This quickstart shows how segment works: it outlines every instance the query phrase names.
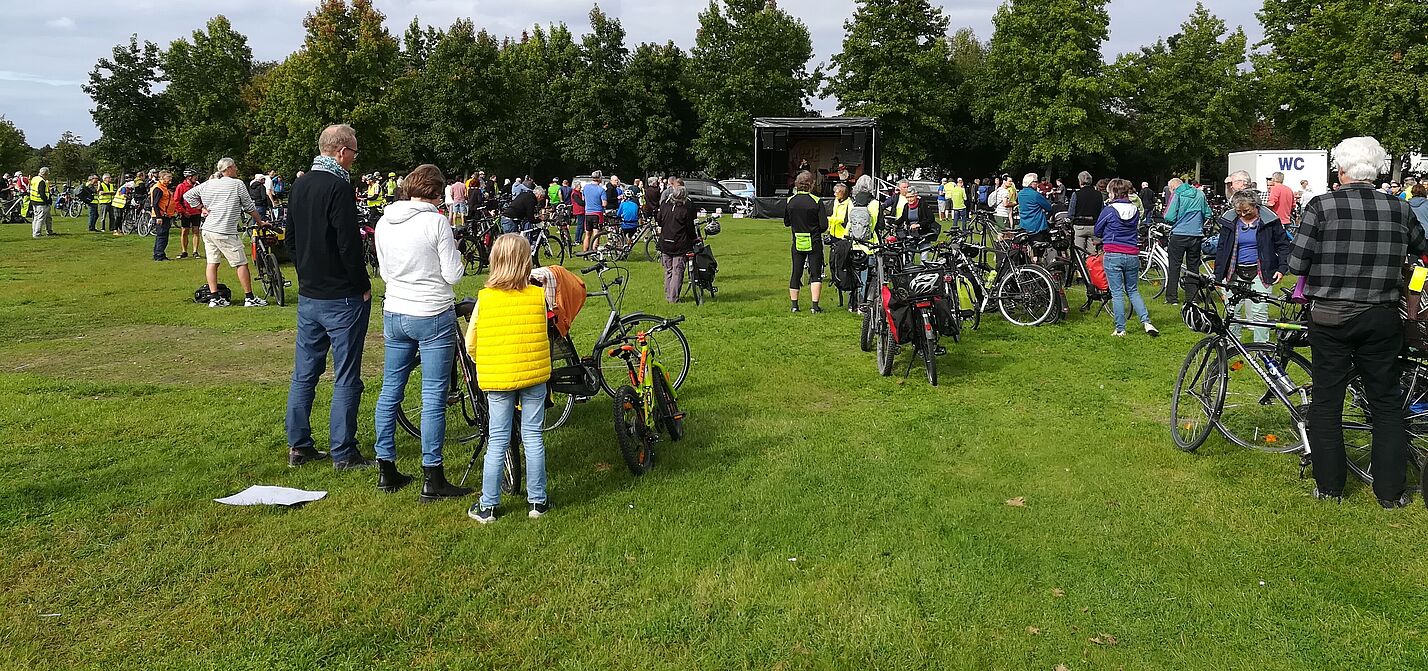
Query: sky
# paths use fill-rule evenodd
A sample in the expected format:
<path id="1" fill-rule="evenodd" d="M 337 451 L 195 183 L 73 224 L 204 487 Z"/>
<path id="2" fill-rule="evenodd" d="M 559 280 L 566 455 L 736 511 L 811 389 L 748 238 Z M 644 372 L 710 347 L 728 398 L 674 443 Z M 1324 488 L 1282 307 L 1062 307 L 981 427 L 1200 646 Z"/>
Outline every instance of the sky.
<path id="1" fill-rule="evenodd" d="M 184 2 L 145 0 L 67 0 L 53 5 L 25 0 L 0 0 L 0 105 L 0 114 L 17 124 L 33 147 L 54 143 L 64 130 L 73 130 L 87 143 L 99 137 L 89 113 L 93 104 L 81 88 L 94 64 L 133 33 L 162 47 L 203 27 L 213 15 L 223 13 L 248 40 L 256 60 L 280 60 L 300 47 L 304 36 L 303 18 L 317 0 L 191 0 Z M 388 29 L 399 37 L 414 15 L 425 24 L 447 27 L 456 17 L 471 17 L 477 26 L 498 35 L 518 35 L 530 25 L 565 22 L 577 35 L 588 31 L 589 1 L 579 0 L 375 0 L 375 5 L 387 18 Z M 672 40 L 686 50 L 692 47 L 703 0 L 600 0 L 600 8 L 621 21 L 627 33 L 627 45 Z M 1102 48 L 1107 60 L 1177 32 L 1196 0 L 1110 0 L 1110 39 Z M 780 0 L 779 5 L 809 27 L 815 49 L 814 63 L 826 63 L 841 47 L 844 20 L 852 13 L 853 0 Z M 950 30 L 968 26 L 984 41 L 992 34 L 991 19 L 1001 0 L 934 0 L 952 20 Z M 1252 45 L 1263 34 L 1254 15 L 1259 2 L 1204 0 L 1208 9 L 1234 27 L 1243 25 Z M 826 114 L 836 113 L 834 101 L 816 101 L 815 108 Z"/>

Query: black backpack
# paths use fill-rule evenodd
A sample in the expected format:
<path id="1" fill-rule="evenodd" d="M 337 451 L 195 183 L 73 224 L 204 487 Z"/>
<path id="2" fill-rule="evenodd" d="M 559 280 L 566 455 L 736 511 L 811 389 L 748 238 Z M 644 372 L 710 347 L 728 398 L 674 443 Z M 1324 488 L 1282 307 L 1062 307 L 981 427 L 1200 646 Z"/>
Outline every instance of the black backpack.
<path id="1" fill-rule="evenodd" d="M 701 286 L 707 288 L 712 287 L 717 273 L 718 265 L 710 246 L 706 244 L 699 244 L 695 251 L 691 273 L 695 281 Z"/>
<path id="2" fill-rule="evenodd" d="M 202 304 L 206 304 L 211 300 L 212 295 L 206 283 L 201 285 L 193 294 L 194 302 Z M 231 300 L 232 296 L 231 291 L 226 285 L 220 283 L 217 286 L 219 296 L 226 300 Z"/>

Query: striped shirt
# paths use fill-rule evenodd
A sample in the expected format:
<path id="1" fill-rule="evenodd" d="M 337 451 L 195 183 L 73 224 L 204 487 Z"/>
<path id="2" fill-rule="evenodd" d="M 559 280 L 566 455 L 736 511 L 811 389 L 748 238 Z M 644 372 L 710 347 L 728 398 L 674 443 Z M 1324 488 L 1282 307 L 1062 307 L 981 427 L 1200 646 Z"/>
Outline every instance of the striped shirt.
<path id="1" fill-rule="evenodd" d="M 203 230 L 210 233 L 229 235 L 237 235 L 241 230 L 245 213 L 254 213 L 256 209 L 244 183 L 236 178 L 223 176 L 204 182 L 186 192 L 183 199 L 190 207 L 207 209 L 209 213 L 203 224 Z"/>

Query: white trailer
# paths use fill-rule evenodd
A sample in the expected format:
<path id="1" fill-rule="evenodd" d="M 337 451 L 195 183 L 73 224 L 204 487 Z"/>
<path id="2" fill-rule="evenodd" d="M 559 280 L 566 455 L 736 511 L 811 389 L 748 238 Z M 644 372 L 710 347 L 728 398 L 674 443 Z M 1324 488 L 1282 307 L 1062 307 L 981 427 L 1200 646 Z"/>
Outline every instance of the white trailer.
<path id="1" fill-rule="evenodd" d="M 1307 180 L 1312 194 L 1325 194 L 1329 188 L 1329 152 L 1322 150 L 1277 150 L 1273 151 L 1247 151 L 1228 154 L 1228 172 L 1233 173 L 1240 170 L 1248 172 L 1261 191 L 1267 190 L 1269 176 L 1276 172 L 1283 172 L 1286 186 L 1297 192 L 1301 190 L 1300 180 Z"/>

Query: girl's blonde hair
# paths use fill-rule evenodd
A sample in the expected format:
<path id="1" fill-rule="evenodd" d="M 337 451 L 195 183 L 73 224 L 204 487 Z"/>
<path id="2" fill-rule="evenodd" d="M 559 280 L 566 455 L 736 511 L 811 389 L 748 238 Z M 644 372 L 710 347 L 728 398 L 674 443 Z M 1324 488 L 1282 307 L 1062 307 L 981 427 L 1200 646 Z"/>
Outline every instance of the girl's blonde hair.
<path id="1" fill-rule="evenodd" d="M 529 276 L 532 270 L 531 249 L 530 243 L 523 235 L 516 233 L 507 233 L 498 237 L 493 245 L 491 253 L 491 269 L 485 287 L 511 291 L 523 291 L 529 284 Z"/>

